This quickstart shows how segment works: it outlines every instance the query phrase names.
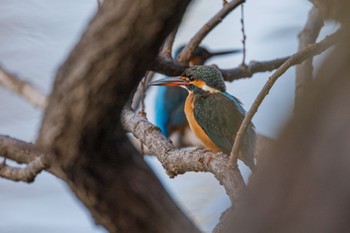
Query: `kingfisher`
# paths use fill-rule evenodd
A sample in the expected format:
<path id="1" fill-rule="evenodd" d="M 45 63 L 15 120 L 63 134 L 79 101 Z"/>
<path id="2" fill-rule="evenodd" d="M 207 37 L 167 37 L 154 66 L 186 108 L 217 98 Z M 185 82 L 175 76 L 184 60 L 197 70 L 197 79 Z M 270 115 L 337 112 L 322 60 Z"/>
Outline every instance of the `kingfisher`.
<path id="1" fill-rule="evenodd" d="M 214 66 L 200 65 L 195 65 L 184 71 L 181 77 L 165 78 L 149 83 L 149 85 L 158 86 L 162 86 L 181 87 L 187 90 L 187 95 L 184 107 L 184 111 L 188 122 L 192 131 L 208 149 L 215 153 L 222 152 L 229 155 L 232 149 L 236 134 L 246 114 L 241 102 L 235 97 L 226 92 L 226 86 L 222 75 L 219 69 Z M 254 164 L 255 128 L 252 122 L 250 123 L 243 138 L 243 143 L 239 155 L 239 159 L 243 161 L 253 172 Z"/>
<path id="2" fill-rule="evenodd" d="M 179 88 L 169 88 L 165 86 L 160 87 L 156 97 L 156 102 L 155 115 L 156 117 L 155 122 L 165 136 L 168 137 L 175 131 L 179 131 L 181 137 L 187 127 L 187 123 L 184 111 L 184 106 L 187 95 L 187 91 L 183 89 Z M 209 59 L 215 56 L 225 55 L 230 54 L 241 52 L 240 49 L 212 52 L 208 51 L 205 47 L 199 46 L 192 54 L 189 63 L 190 66 L 197 65 L 202 65 Z M 175 52 L 175 59 L 181 52 L 185 46 L 183 45 L 178 48 Z M 180 144 L 185 145 L 187 144 L 180 139 Z"/>

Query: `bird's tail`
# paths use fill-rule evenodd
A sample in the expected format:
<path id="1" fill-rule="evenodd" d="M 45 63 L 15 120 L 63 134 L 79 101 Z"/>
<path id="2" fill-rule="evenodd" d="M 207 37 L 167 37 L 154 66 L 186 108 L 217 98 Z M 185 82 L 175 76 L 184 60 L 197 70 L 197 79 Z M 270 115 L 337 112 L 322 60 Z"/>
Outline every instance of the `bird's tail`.
<path id="1" fill-rule="evenodd" d="M 243 144 L 240 156 L 241 157 L 240 159 L 250 168 L 253 173 L 255 169 L 255 163 L 254 156 L 256 139 L 255 128 L 253 124 L 251 122 L 247 130 L 246 134 L 244 138 Z"/>

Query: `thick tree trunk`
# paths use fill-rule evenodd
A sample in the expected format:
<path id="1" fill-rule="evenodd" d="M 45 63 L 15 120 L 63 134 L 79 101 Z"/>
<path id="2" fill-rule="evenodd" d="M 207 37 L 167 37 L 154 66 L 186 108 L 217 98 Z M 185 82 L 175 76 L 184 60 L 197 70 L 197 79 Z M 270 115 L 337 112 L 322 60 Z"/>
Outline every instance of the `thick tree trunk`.
<path id="1" fill-rule="evenodd" d="M 190 0 L 175 1 L 169 0 L 146 0 L 132 1 L 126 0 L 112 1 L 106 0 L 77 45 L 58 72 L 45 114 L 37 144 L 53 154 L 52 163 L 52 170 L 63 174 L 68 184 L 90 211 L 98 224 L 102 225 L 112 232 L 199 232 L 196 228 L 172 201 L 150 169 L 128 140 L 120 122 L 120 114 L 131 93 L 154 60 L 165 37 L 180 21 Z"/>

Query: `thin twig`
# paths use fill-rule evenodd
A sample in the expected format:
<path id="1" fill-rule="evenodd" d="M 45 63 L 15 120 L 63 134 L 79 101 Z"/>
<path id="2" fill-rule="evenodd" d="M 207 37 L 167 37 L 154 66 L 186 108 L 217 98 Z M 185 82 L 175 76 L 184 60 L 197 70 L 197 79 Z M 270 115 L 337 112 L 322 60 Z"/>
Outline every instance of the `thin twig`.
<path id="1" fill-rule="evenodd" d="M 235 167 L 243 137 L 249 124 L 265 97 L 269 92 L 276 80 L 283 74 L 292 66 L 298 64 L 307 59 L 311 57 L 321 53 L 327 49 L 335 43 L 338 37 L 340 32 L 338 31 L 331 35 L 326 37 L 325 39 L 318 43 L 311 44 L 307 46 L 302 50 L 298 52 L 292 56 L 286 61 L 271 75 L 261 91 L 255 100 L 249 111 L 247 113 L 236 135 L 235 141 L 231 153 L 230 158 L 229 167 Z"/>
<path id="2" fill-rule="evenodd" d="M 244 22 L 244 4 L 242 4 L 241 7 L 241 28 L 243 39 L 242 37 L 243 53 L 242 64 L 240 65 L 245 66 L 246 66 L 245 62 L 246 54 L 246 38 Z"/>
<path id="3" fill-rule="evenodd" d="M 314 6 L 310 11 L 307 21 L 303 29 L 299 35 L 299 50 L 302 50 L 307 45 L 315 42 L 323 25 L 323 20 L 318 8 Z M 296 81 L 295 98 L 295 107 L 294 112 L 298 112 L 298 108 L 300 105 L 301 98 L 304 93 L 306 88 L 311 85 L 313 78 L 313 73 L 312 58 L 305 61 L 299 65 L 296 66 L 296 78 L 295 83 Z"/>
<path id="4" fill-rule="evenodd" d="M 153 77 L 154 79 L 155 72 L 151 71 L 148 71 L 146 74 L 145 78 L 142 80 L 145 80 L 145 84 L 144 88 L 141 81 L 141 83 L 138 87 L 134 95 L 131 107 L 133 108 L 131 109 L 137 110 L 139 107 L 143 96 L 146 92 L 148 89 L 147 83 L 151 81 L 152 81 Z"/>
<path id="5" fill-rule="evenodd" d="M 148 77 L 153 76 L 152 71 L 147 71 L 145 77 L 142 79 L 141 84 L 142 91 L 141 100 L 141 107 L 140 114 L 144 117 L 148 116 L 147 115 L 145 111 L 145 101 L 147 85 L 146 85 Z M 140 141 L 141 145 L 141 154 L 144 155 L 144 144 L 141 139 Z"/>
<path id="6" fill-rule="evenodd" d="M 47 103 L 45 95 L 39 90 L 33 86 L 29 83 L 20 79 L 13 74 L 10 73 L 6 71 L 1 67 L 0 68 L 0 85 L 1 85 L 23 97 L 35 106 L 41 108 L 45 108 Z"/>
<path id="7" fill-rule="evenodd" d="M 226 4 L 224 4 L 222 9 L 216 14 L 204 25 L 202 27 L 192 38 L 180 54 L 178 58 L 178 61 L 183 64 L 187 64 L 188 63 L 192 53 L 198 46 L 200 43 L 210 31 L 216 27 L 226 16 L 238 6 L 244 2 L 244 0 L 232 0 L 232 1 Z"/>

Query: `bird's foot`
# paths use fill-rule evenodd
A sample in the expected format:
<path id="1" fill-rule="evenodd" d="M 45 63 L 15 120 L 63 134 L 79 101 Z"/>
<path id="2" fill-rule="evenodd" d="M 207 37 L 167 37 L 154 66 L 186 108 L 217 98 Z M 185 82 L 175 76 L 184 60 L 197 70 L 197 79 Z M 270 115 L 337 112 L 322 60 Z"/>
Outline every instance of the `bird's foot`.
<path id="1" fill-rule="evenodd" d="M 209 153 L 211 154 L 209 155 L 206 163 L 207 165 L 208 166 L 213 159 L 215 155 L 216 154 L 212 155 L 213 151 L 207 148 L 204 149 L 204 154 Z"/>
<path id="2" fill-rule="evenodd" d="M 204 153 L 213 153 L 210 149 L 204 148 Z"/>
<path id="3" fill-rule="evenodd" d="M 214 157 L 210 155 L 208 158 L 207 163 L 207 167 L 209 165 L 213 158 Z"/>

